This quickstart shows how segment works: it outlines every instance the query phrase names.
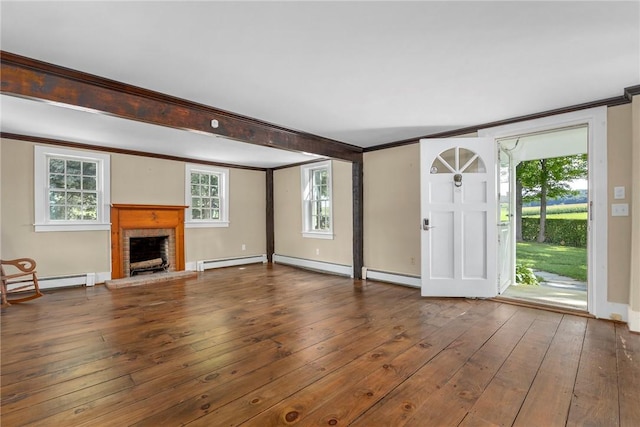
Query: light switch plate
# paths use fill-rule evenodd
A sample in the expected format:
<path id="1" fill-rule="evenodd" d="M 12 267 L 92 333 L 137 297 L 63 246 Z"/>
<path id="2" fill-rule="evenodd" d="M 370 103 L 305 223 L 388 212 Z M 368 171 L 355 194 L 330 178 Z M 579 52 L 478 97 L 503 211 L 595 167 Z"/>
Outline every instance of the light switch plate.
<path id="1" fill-rule="evenodd" d="M 625 197 L 625 187 L 623 186 L 616 186 L 618 187 L 614 187 L 614 199 L 624 199 Z"/>
<path id="2" fill-rule="evenodd" d="M 625 204 L 611 204 L 611 216 L 628 216 L 629 214 L 629 208 L 628 204 L 624 203 Z"/>

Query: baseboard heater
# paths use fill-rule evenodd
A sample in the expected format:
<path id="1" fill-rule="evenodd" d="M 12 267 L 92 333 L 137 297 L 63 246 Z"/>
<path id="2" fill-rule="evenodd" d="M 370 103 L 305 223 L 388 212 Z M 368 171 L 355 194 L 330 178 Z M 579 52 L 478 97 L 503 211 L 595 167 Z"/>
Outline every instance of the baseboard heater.
<path id="1" fill-rule="evenodd" d="M 363 267 L 363 271 L 362 275 L 364 279 L 376 280 L 386 282 L 417 288 L 421 288 L 421 277 L 417 276 L 407 275 L 395 273 L 391 273 L 380 271 L 373 270 Z"/>
<path id="2" fill-rule="evenodd" d="M 324 272 L 350 277 L 353 277 L 353 267 L 348 265 L 344 265 L 325 262 L 306 259 L 273 254 L 273 262 L 283 264 Z"/>
<path id="3" fill-rule="evenodd" d="M 79 286 L 86 286 L 90 287 L 95 285 L 97 283 L 102 283 L 106 280 L 109 280 L 111 277 L 110 273 L 106 272 L 100 273 L 88 273 L 73 275 L 50 277 L 38 277 L 38 281 L 40 289 L 49 289 Z"/>
<path id="4" fill-rule="evenodd" d="M 262 255 L 243 257 L 219 259 L 198 261 L 194 263 L 187 263 L 186 270 L 204 271 L 210 269 L 227 267 L 240 265 L 260 263 L 267 263 L 266 253 Z"/>

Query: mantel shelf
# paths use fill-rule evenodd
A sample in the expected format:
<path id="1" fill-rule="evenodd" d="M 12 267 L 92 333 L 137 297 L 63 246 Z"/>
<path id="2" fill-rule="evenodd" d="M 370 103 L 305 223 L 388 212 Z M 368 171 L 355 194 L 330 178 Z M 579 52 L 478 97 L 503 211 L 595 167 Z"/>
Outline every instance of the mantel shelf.
<path id="1" fill-rule="evenodd" d="M 111 204 L 111 208 L 124 209 L 139 209 L 143 210 L 156 209 L 166 209 L 170 210 L 183 209 L 190 207 L 186 205 L 155 205 L 133 204 Z"/>

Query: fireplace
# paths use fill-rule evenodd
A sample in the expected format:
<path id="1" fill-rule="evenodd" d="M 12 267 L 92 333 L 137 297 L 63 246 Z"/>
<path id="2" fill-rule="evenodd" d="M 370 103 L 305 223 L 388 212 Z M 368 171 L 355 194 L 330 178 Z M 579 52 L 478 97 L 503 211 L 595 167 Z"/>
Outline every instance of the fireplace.
<path id="1" fill-rule="evenodd" d="M 184 206 L 144 205 L 112 205 L 111 214 L 112 228 L 111 232 L 112 258 L 112 279 L 128 277 L 139 274 L 145 274 L 166 271 L 184 271 Z"/>
<path id="2" fill-rule="evenodd" d="M 125 246 L 125 273 L 128 269 L 130 276 L 141 274 L 150 274 L 159 272 L 168 271 L 171 265 L 170 261 L 174 259 L 175 244 L 171 240 L 169 235 L 161 235 L 159 236 L 129 237 L 128 259 L 129 263 L 127 270 L 126 259 L 127 248 Z"/>

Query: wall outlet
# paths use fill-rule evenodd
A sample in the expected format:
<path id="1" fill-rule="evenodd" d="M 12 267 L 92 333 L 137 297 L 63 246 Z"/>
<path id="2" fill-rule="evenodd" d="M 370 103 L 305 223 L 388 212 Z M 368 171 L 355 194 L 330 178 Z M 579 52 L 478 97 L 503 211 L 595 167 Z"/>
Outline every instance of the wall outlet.
<path id="1" fill-rule="evenodd" d="M 246 250 L 246 245 L 244 244 L 241 245 L 241 250 L 244 251 Z"/>
<path id="2" fill-rule="evenodd" d="M 625 197 L 625 187 L 623 186 L 616 186 L 618 187 L 614 187 L 614 199 L 624 199 Z"/>
<path id="3" fill-rule="evenodd" d="M 319 255 L 320 253 L 320 252 L 319 248 L 316 248 L 316 255 Z"/>

